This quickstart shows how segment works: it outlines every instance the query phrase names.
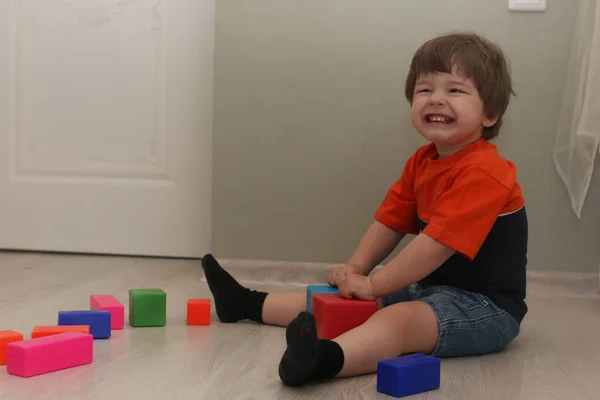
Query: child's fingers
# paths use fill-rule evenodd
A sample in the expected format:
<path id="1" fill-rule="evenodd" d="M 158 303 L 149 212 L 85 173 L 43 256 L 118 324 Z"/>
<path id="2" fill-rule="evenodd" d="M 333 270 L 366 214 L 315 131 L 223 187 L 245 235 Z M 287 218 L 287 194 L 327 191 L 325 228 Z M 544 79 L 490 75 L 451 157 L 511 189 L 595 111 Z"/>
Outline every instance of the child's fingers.
<path id="1" fill-rule="evenodd" d="M 352 298 L 353 294 L 353 292 L 350 286 L 348 279 L 345 277 L 338 283 L 338 291 L 340 296 L 344 298 Z"/>
<path id="2" fill-rule="evenodd" d="M 330 270 L 328 277 L 328 281 L 329 285 L 333 287 L 337 286 L 337 268 L 332 268 L 334 269 Z"/>
<path id="3" fill-rule="evenodd" d="M 340 266 L 332 268 L 329 272 L 328 277 L 328 281 L 329 285 L 335 287 L 339 285 L 339 281 L 349 274 L 347 273 L 352 273 L 349 266 Z"/>

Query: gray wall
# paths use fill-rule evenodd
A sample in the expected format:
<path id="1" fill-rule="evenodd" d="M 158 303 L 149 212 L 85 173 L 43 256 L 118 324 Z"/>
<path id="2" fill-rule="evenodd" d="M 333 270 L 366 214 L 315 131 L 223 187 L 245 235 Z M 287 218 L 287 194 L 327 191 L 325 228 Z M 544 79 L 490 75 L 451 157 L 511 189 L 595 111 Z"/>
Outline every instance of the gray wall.
<path id="1" fill-rule="evenodd" d="M 503 155 L 516 162 L 528 205 L 530 220 L 530 269 L 597 271 L 600 261 L 600 181 L 596 172 L 583 219 L 578 221 L 569 207 L 568 197 L 553 167 L 552 150 L 576 16 L 576 1 L 551 1 L 545 13 L 509 13 L 506 1 L 456 0 L 450 1 L 428 0 L 326 0 L 293 1 L 271 0 L 220 0 L 217 4 L 215 123 L 214 253 L 222 257 L 300 261 L 343 262 L 349 257 L 390 185 L 398 178 L 406 158 L 423 142 L 410 125 L 408 105 L 403 96 L 403 84 L 413 51 L 424 41 L 434 35 L 452 30 L 474 30 L 501 44 L 511 61 L 518 96 L 513 100 L 500 138 L 496 142 Z"/>

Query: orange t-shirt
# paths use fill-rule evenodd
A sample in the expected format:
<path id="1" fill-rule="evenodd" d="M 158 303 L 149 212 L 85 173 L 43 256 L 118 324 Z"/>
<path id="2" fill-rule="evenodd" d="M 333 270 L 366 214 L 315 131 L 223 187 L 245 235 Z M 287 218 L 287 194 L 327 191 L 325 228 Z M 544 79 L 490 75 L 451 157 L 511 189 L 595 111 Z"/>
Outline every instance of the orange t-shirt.
<path id="1" fill-rule="evenodd" d="M 474 259 L 499 216 L 512 213 L 523 207 L 524 201 L 521 188 L 517 182 L 515 165 L 499 155 L 496 146 L 482 139 L 480 139 L 461 150 L 447 157 L 439 159 L 436 147 L 432 144 L 422 146 L 406 163 L 402 176 L 389 190 L 383 202 L 375 214 L 376 220 L 396 231 L 416 234 L 420 232 L 419 219 L 426 225 L 422 232 L 454 249 L 469 260 Z"/>

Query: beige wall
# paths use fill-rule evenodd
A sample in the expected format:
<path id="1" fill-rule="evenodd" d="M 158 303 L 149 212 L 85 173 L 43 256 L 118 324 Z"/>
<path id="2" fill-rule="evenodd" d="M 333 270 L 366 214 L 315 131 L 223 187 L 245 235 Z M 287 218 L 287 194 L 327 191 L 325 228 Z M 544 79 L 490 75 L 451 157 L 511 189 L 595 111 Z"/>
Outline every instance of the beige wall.
<path id="1" fill-rule="evenodd" d="M 497 144 L 503 154 L 518 164 L 520 181 L 526 196 L 530 219 L 530 269 L 555 269 L 597 271 L 600 261 L 600 180 L 596 172 L 583 219 L 578 221 L 569 208 L 568 197 L 554 169 L 551 156 L 576 14 L 576 1 L 551 1 L 546 13 L 509 13 L 506 1 L 456 0 L 381 0 L 293 1 L 271 0 L 220 0 L 217 6 L 215 128 L 214 252 L 217 256 L 234 258 L 342 262 L 349 256 L 390 185 L 398 178 L 405 160 L 417 146 L 423 143 L 411 127 L 408 117 L 409 108 L 403 96 L 404 79 L 414 49 L 433 35 L 456 29 L 476 30 L 502 45 L 512 62 L 517 94 Z"/>

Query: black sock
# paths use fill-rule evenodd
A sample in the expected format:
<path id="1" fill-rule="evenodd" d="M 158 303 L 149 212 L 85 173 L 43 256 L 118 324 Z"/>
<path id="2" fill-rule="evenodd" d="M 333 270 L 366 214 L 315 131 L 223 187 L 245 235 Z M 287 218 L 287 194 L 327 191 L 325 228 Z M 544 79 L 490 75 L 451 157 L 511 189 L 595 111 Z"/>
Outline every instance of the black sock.
<path id="1" fill-rule="evenodd" d="M 204 271 L 206 279 L 214 299 L 216 311 L 219 318 L 222 322 L 236 322 L 240 320 L 247 319 L 263 324 L 262 315 L 262 310 L 264 302 L 268 294 L 263 292 L 252 291 L 242 286 L 226 271 L 221 267 L 211 254 L 206 254 L 202 260 L 202 267 Z"/>
<path id="2" fill-rule="evenodd" d="M 299 386 L 312 381 L 318 381 L 332 378 L 340 372 L 344 363 L 344 353 L 338 343 L 328 340 L 318 339 L 314 316 L 310 313 L 302 312 L 287 327 L 286 334 L 287 348 L 283 355 L 279 365 L 279 375 L 284 384 L 291 386 Z"/>

